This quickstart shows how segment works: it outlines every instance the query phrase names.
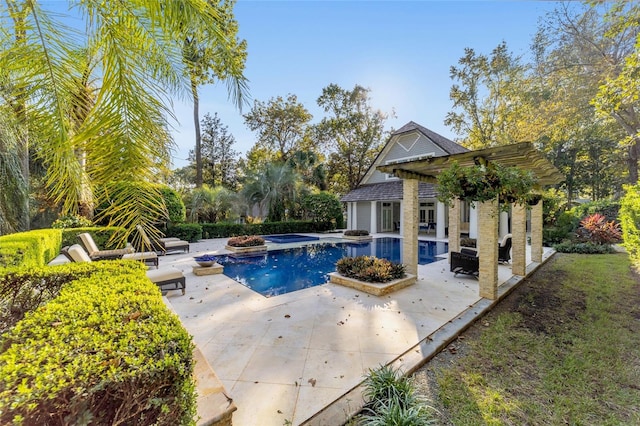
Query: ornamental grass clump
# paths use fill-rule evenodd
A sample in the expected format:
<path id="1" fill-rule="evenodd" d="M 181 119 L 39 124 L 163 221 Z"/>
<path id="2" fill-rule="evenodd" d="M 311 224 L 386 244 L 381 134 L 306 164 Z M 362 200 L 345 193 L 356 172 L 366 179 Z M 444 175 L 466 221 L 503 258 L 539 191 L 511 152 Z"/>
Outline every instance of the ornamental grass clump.
<path id="1" fill-rule="evenodd" d="M 366 282 L 386 282 L 405 277 L 405 266 L 401 264 L 392 262 L 386 259 L 382 259 L 371 256 L 359 256 L 357 257 L 346 257 L 339 260 L 336 265 L 337 271 L 344 276 Z"/>
<path id="2" fill-rule="evenodd" d="M 233 237 L 228 240 L 227 245 L 234 247 L 247 247 L 260 246 L 265 244 L 265 240 L 262 237 L 253 235 L 254 236 L 241 236 Z"/>
<path id="3" fill-rule="evenodd" d="M 417 426 L 435 424 L 433 417 L 434 409 L 426 404 L 425 400 L 417 395 L 414 382 L 410 377 L 404 376 L 398 371 L 389 366 L 382 366 L 375 370 L 370 370 L 364 382 L 364 390 L 363 394 L 366 404 L 361 413 L 357 418 L 358 424 L 369 426 L 404 425 Z"/>

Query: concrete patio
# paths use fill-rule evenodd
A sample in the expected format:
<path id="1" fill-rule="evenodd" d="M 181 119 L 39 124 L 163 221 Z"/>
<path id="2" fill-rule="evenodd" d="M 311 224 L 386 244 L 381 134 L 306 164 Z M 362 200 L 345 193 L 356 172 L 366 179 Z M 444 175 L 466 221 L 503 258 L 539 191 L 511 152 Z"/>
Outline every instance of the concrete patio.
<path id="1" fill-rule="evenodd" d="M 368 370 L 390 362 L 406 371 L 412 371 L 495 302 L 479 297 L 478 279 L 468 276 L 453 277 L 446 259 L 431 264 L 418 266 L 418 283 L 386 296 L 378 297 L 333 284 L 327 284 L 274 297 L 266 298 L 224 275 L 195 276 L 192 272 L 193 256 L 200 254 L 226 253 L 224 246 L 227 239 L 213 239 L 191 244 L 191 253 L 164 256 L 160 260 L 160 266 L 172 265 L 183 271 L 187 279 L 187 292 L 170 291 L 164 299 L 176 313 L 219 378 L 238 409 L 233 415 L 233 424 L 237 426 L 299 424 L 340 425 L 361 405 L 358 388 Z M 523 279 L 512 274 L 510 265 L 500 265 L 498 269 L 500 295 Z M 527 273 L 540 265 L 531 261 L 527 245 Z M 552 249 L 544 248 L 543 261 L 551 257 Z M 338 237 L 342 234 L 315 234 L 321 238 Z M 398 236 L 382 234 L 376 236 Z"/>

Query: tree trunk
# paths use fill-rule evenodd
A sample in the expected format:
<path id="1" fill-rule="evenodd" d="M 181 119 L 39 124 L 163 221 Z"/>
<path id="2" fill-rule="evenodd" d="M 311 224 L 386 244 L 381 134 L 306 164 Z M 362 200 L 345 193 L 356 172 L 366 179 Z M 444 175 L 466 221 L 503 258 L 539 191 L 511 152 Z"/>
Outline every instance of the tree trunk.
<path id="1" fill-rule="evenodd" d="M 629 175 L 629 183 L 633 185 L 637 184 L 638 180 L 638 154 L 640 151 L 640 137 L 634 137 L 632 142 L 628 149 L 628 156 L 627 160 Z"/>
<path id="2" fill-rule="evenodd" d="M 195 133 L 195 147 L 196 169 L 196 183 L 195 181 L 196 188 L 202 187 L 203 181 L 203 175 L 202 171 L 203 167 L 202 163 L 201 140 L 199 114 L 199 99 L 197 91 L 197 85 L 194 79 L 191 77 L 191 86 L 193 98 L 193 113 Z"/>

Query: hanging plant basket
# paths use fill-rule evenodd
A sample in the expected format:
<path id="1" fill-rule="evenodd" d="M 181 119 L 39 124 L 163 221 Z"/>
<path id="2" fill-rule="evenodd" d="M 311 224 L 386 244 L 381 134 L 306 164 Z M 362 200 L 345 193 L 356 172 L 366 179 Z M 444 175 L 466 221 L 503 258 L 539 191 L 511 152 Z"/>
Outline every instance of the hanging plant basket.
<path id="1" fill-rule="evenodd" d="M 530 192 L 537 182 L 532 173 L 515 167 L 505 167 L 498 164 L 491 164 L 487 166 L 476 165 L 462 168 L 457 162 L 453 162 L 451 166 L 438 175 L 438 199 L 442 202 L 447 203 L 454 198 L 469 202 L 483 202 L 498 199 L 501 204 L 507 205 L 513 203 L 525 204 L 531 197 Z"/>

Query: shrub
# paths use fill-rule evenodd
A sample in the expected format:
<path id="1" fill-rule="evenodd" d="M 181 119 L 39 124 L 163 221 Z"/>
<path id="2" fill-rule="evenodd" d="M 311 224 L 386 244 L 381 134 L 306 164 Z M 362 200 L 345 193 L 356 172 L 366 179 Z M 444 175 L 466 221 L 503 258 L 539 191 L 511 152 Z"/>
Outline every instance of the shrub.
<path id="1" fill-rule="evenodd" d="M 598 213 L 585 217 L 580 223 L 582 227 L 578 229 L 577 235 L 579 240 L 585 242 L 602 245 L 610 245 L 620 242 L 621 236 L 620 225 L 612 221 L 607 221 L 605 216 Z"/>
<path id="2" fill-rule="evenodd" d="M 158 287 L 147 279 L 141 269 L 120 274 L 102 271 L 63 286 L 58 297 L 28 315 L 3 336 L 0 358 L 0 424 L 192 424 L 196 406 L 191 339 L 176 317 L 163 304 Z M 123 265 L 136 262 L 117 262 Z"/>
<path id="3" fill-rule="evenodd" d="M 619 216 L 622 232 L 623 244 L 632 261 L 636 266 L 640 265 L 640 185 L 628 185 L 624 187 L 625 193 L 621 200 L 620 207 Z"/>
<path id="4" fill-rule="evenodd" d="M 93 225 L 92 221 L 88 219 L 81 216 L 68 215 L 66 216 L 62 216 L 53 222 L 52 226 L 50 227 L 54 229 L 71 228 L 92 227 Z"/>
<path id="5" fill-rule="evenodd" d="M 230 223 L 205 223 L 201 224 L 205 238 L 222 238 L 243 235 L 263 235 L 293 233 L 298 233 L 321 232 L 333 229 L 332 223 L 323 222 L 303 221 L 287 221 L 282 222 L 248 223 L 244 224 Z"/>
<path id="6" fill-rule="evenodd" d="M 474 238 L 470 238 L 466 237 L 460 239 L 460 246 L 465 247 L 467 247 L 476 248 L 477 242 L 478 241 Z"/>
<path id="7" fill-rule="evenodd" d="M 343 209 L 342 204 L 336 195 L 324 191 L 314 194 L 310 194 L 305 196 L 301 202 L 307 216 L 311 218 L 315 222 L 321 222 L 330 223 L 333 225 L 333 229 L 338 228 L 342 228 L 344 224 Z"/>
<path id="8" fill-rule="evenodd" d="M 15 266 L 32 267 L 43 266 L 57 256 L 61 247 L 61 238 L 62 231 L 58 229 L 46 229 L 42 230 L 37 230 L 0 236 L 0 268 Z"/>
<path id="9" fill-rule="evenodd" d="M 102 271 L 112 274 L 140 270 L 144 267 L 138 262 L 110 262 L 72 263 L 54 266 L 34 267 L 17 267 L 5 270 L 4 274 L 0 275 L 0 335 L 12 327 L 28 313 L 43 305 L 57 296 L 64 285 L 72 281 L 90 276 L 95 273 Z"/>
<path id="10" fill-rule="evenodd" d="M 186 208 L 184 203 L 181 197 L 178 192 L 166 186 L 160 186 L 159 189 L 165 204 L 167 211 L 169 221 L 175 224 L 184 222 L 186 218 Z"/>
<path id="11" fill-rule="evenodd" d="M 435 410 L 426 404 L 425 400 L 417 396 L 414 381 L 410 378 L 402 375 L 398 370 L 394 370 L 391 366 L 383 366 L 376 370 L 370 370 L 364 382 L 364 390 L 363 395 L 366 402 L 362 415 L 358 416 L 358 424 L 370 426 L 399 425 L 408 425 L 417 426 L 435 424 L 430 412 Z"/>
<path id="12" fill-rule="evenodd" d="M 336 265 L 337 271 L 341 274 L 347 277 L 356 279 L 367 282 L 386 282 L 405 277 L 405 269 L 404 265 L 392 262 L 386 259 L 378 258 L 371 256 L 359 256 L 357 257 L 346 257 L 339 260 Z"/>
<path id="13" fill-rule="evenodd" d="M 167 228 L 166 235 L 168 237 L 176 237 L 182 240 L 190 242 L 196 242 L 202 239 L 203 234 L 203 230 L 201 225 L 196 223 L 180 223 Z"/>
<path id="14" fill-rule="evenodd" d="M 367 230 L 346 230 L 342 233 L 346 236 L 367 236 L 369 235 L 369 231 Z"/>
<path id="15" fill-rule="evenodd" d="M 611 246 L 607 245 L 596 244 L 591 242 L 576 242 L 566 241 L 561 243 L 553 245 L 553 247 L 556 251 L 564 253 L 592 254 L 607 254 L 612 253 L 615 251 Z"/>
<path id="16" fill-rule="evenodd" d="M 262 237 L 258 236 L 239 236 L 237 237 L 233 237 L 228 240 L 227 245 L 234 247 L 251 247 L 264 245 L 265 241 Z"/>

